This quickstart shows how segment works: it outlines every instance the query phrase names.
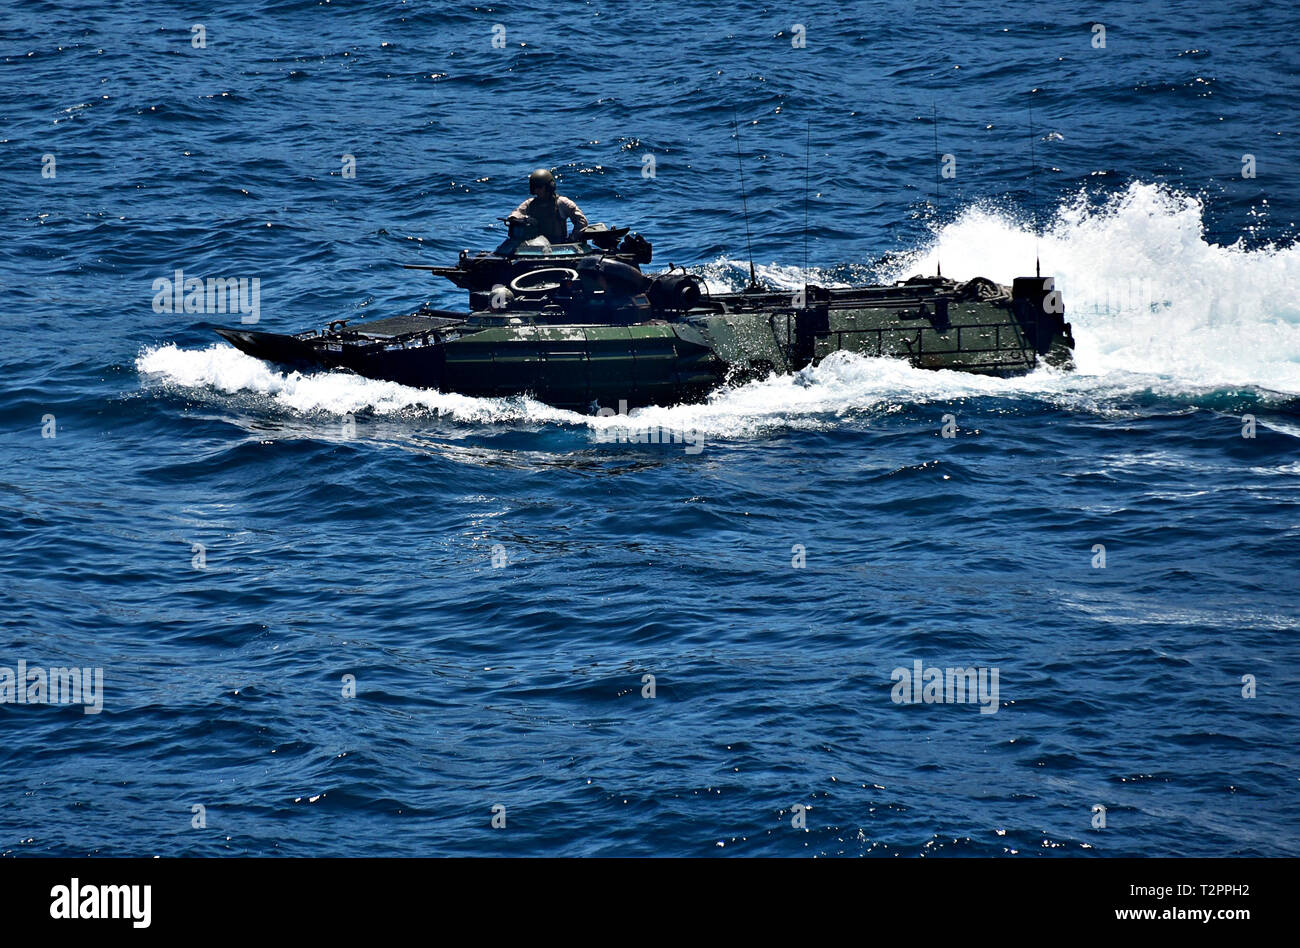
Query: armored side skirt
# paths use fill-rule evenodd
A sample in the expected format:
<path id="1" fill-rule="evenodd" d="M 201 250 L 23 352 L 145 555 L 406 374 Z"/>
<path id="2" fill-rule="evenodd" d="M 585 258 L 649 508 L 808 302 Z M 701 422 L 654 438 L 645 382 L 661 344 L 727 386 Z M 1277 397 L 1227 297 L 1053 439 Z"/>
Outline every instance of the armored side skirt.
<path id="1" fill-rule="evenodd" d="M 350 370 L 367 377 L 478 397 L 530 395 L 555 406 L 585 410 L 596 404 L 616 407 L 622 400 L 633 406 L 698 401 L 725 379 L 729 367 L 697 339 L 680 336 L 673 324 L 623 326 L 517 326 L 489 328 L 455 334 L 377 340 L 326 336 L 302 337 L 241 330 L 219 330 L 221 335 L 246 354 L 297 370 L 316 368 Z"/>

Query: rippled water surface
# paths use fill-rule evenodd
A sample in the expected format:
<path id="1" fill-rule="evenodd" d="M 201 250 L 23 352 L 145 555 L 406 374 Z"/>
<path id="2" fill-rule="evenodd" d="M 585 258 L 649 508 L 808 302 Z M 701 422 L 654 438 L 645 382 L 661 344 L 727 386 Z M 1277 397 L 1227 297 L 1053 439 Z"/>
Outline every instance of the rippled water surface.
<path id="1" fill-rule="evenodd" d="M 476 8 L 428 3 L 230 3 L 182 16 L 142 3 L 0 7 L 1 220 L 0 699 L 7 667 L 102 668 L 104 707 L 0 704 L 0 851 L 11 854 L 1300 855 L 1297 571 L 1300 566 L 1300 185 L 1296 176 L 1297 14 L 1285 5 L 1130 4 L 1106 17 L 1103 49 L 1092 21 L 1065 3 L 701 5 L 533 2 Z M 463 305 L 459 291 L 399 268 L 495 245 L 533 166 L 550 165 L 590 218 L 636 228 L 655 243 L 655 264 L 701 268 L 715 289 L 741 287 L 749 276 L 733 120 L 738 121 L 755 266 L 772 285 L 830 284 L 942 272 L 1008 281 L 1035 266 L 1058 279 L 1077 341 L 1077 369 L 998 381 L 851 357 L 718 392 L 709 402 L 605 420 L 521 399 L 479 400 L 331 373 L 290 375 L 235 352 L 210 332 L 238 316 L 154 312 L 152 281 L 173 273 L 261 279 L 260 327 L 287 333 L 342 318 Z M 891 673 L 922 666 L 998 669 L 996 702 L 898 704 Z M 689 443 L 628 443 L 641 426 L 690 433 Z M 935 140 L 957 173 L 935 184 Z"/>

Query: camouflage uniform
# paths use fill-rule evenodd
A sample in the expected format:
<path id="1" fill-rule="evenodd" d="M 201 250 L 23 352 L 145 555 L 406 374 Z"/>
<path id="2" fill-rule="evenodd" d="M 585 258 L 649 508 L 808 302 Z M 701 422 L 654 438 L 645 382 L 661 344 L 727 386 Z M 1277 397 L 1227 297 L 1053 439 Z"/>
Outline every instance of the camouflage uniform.
<path id="1" fill-rule="evenodd" d="M 569 237 L 565 221 L 572 220 L 575 233 L 587 226 L 588 221 L 575 202 L 565 197 L 557 195 L 552 202 L 539 196 L 531 197 L 520 204 L 507 218 L 508 223 L 521 223 L 531 218 L 537 223 L 539 234 L 546 237 L 552 243 L 562 243 L 567 241 Z"/>

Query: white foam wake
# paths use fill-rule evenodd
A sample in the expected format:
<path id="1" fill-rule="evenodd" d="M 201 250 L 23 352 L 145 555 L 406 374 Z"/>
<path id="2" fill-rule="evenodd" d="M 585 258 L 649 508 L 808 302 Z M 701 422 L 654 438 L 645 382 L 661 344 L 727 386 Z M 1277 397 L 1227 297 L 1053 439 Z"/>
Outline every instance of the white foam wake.
<path id="1" fill-rule="evenodd" d="M 529 399 L 484 399 L 405 386 L 397 383 L 373 380 L 342 371 L 310 373 L 282 372 L 225 344 L 215 344 L 199 350 L 182 349 L 172 344 L 145 349 L 136 360 L 137 370 L 149 380 L 176 388 L 218 391 L 229 395 L 248 394 L 262 397 L 277 409 L 304 414 L 322 412 L 340 416 L 365 410 L 380 415 L 416 412 L 431 413 L 470 423 L 489 423 L 517 421 L 562 422 L 578 416 Z"/>
<path id="2" fill-rule="evenodd" d="M 940 232 L 934 244 L 904 259 L 892 276 L 900 278 L 914 272 L 932 272 L 938 257 L 946 274 L 960 279 L 983 274 L 1004 283 L 1031 272 L 1036 251 L 1041 255 L 1043 274 L 1056 276 L 1076 338 L 1076 361 L 1080 372 L 1101 378 L 1123 372 L 1150 378 L 1163 388 L 1184 386 L 1190 391 L 1247 386 L 1300 394 L 1300 245 L 1248 250 L 1240 242 L 1226 247 L 1206 241 L 1202 203 L 1196 198 L 1136 182 L 1098 208 L 1083 193 L 1060 207 L 1041 238 L 1003 212 L 973 207 Z"/>

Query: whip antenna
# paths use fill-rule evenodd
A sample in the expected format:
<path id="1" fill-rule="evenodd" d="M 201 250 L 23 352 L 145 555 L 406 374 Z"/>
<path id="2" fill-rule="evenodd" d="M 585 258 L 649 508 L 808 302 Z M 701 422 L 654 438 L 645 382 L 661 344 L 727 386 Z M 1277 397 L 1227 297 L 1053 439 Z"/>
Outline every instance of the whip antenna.
<path id="1" fill-rule="evenodd" d="M 810 120 L 806 120 L 806 145 L 805 168 L 805 198 L 804 202 L 805 218 L 804 241 L 804 302 L 807 307 L 808 273 L 808 250 L 809 218 L 808 214 L 809 192 L 810 137 Z"/>
<path id="2" fill-rule="evenodd" d="M 1034 155 L 1034 142 L 1035 138 L 1032 114 L 1032 106 L 1029 110 L 1030 143 L 1031 161 L 1031 199 L 1035 239 L 1036 277 L 1041 278 L 1041 271 L 1039 245 L 1039 230 L 1038 207 L 1036 180 L 1036 163 Z"/>
<path id="3" fill-rule="evenodd" d="M 737 156 L 742 197 L 742 206 L 746 228 L 747 249 L 749 260 L 750 284 L 746 291 L 759 289 L 756 279 L 753 259 L 749 220 L 747 210 L 747 200 L 743 174 L 743 162 L 741 156 L 738 127 L 733 109 L 733 131 L 735 132 Z"/>
<path id="4" fill-rule="evenodd" d="M 940 169 L 941 161 L 938 144 L 937 129 L 937 108 L 932 101 L 932 123 L 934 136 L 935 170 L 935 184 L 934 207 L 936 219 L 938 210 L 940 183 Z M 936 270 L 937 276 L 942 277 L 941 264 L 939 257 L 939 236 L 936 231 Z"/>

